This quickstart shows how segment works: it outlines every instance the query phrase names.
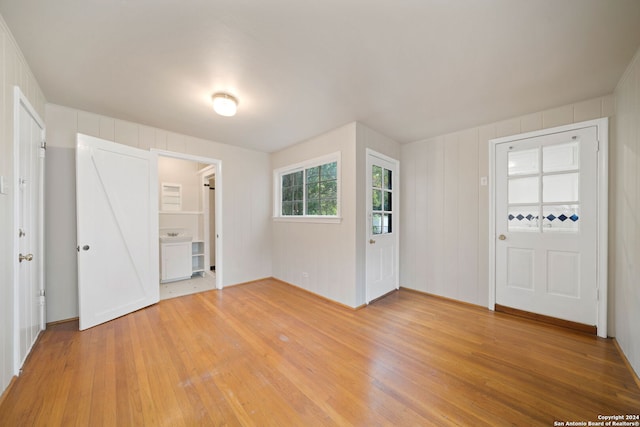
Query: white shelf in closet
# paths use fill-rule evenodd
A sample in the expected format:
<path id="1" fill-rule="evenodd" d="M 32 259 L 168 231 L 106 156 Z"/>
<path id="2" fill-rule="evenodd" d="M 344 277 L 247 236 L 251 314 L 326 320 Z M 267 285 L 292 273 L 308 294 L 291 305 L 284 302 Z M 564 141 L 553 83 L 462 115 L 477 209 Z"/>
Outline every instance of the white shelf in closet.
<path id="1" fill-rule="evenodd" d="M 205 271 L 205 266 L 204 241 L 200 240 L 193 240 L 191 245 L 192 253 L 192 275 L 199 275 L 204 277 Z"/>

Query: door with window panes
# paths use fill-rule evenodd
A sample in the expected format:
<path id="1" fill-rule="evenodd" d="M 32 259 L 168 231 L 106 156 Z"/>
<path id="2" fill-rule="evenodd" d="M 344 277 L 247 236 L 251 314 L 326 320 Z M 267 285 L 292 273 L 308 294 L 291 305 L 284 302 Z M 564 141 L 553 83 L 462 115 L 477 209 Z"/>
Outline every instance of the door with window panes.
<path id="1" fill-rule="evenodd" d="M 498 144 L 495 151 L 496 195 L 495 200 L 496 258 L 496 304 L 588 325 L 596 325 L 597 321 L 597 153 L 598 149 L 596 127 L 580 129 Z"/>
<path id="2" fill-rule="evenodd" d="M 366 297 L 367 303 L 388 293 L 398 288 L 398 219 L 397 208 L 399 200 L 397 169 L 397 161 L 369 150 L 367 156 L 367 214 L 368 234 L 367 238 Z"/>

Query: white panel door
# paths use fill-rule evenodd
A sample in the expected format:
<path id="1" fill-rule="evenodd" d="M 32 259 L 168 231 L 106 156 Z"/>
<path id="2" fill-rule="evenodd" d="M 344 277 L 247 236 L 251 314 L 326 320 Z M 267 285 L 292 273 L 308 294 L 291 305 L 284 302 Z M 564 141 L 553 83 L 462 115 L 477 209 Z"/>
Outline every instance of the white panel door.
<path id="1" fill-rule="evenodd" d="M 597 189 L 597 127 L 584 128 L 521 140 L 496 144 L 495 158 L 496 188 L 495 192 L 496 268 L 496 304 L 589 325 L 597 325 L 598 316 L 597 271 L 597 226 L 598 222 Z"/>
<path id="2" fill-rule="evenodd" d="M 19 371 L 44 325 L 44 270 L 42 236 L 43 232 L 42 221 L 44 186 L 43 176 L 44 168 L 44 150 L 41 145 L 44 140 L 44 125 L 17 87 L 15 93 L 17 159 L 16 166 L 17 201 L 16 205 L 17 211 L 15 236 L 17 240 L 15 258 L 17 268 L 16 309 L 16 332 L 15 337 L 16 347 L 15 372 Z"/>
<path id="3" fill-rule="evenodd" d="M 397 161 L 367 149 L 367 220 L 368 227 L 366 248 L 366 299 L 367 303 L 388 293 L 398 288 L 398 251 L 399 247 L 398 232 L 399 215 L 398 211 L 399 201 L 397 165 Z"/>
<path id="4" fill-rule="evenodd" d="M 78 134 L 76 167 L 79 304 L 80 330 L 106 322 L 159 301 L 158 201 L 157 160 L 155 155 L 146 151 L 84 135 Z"/>

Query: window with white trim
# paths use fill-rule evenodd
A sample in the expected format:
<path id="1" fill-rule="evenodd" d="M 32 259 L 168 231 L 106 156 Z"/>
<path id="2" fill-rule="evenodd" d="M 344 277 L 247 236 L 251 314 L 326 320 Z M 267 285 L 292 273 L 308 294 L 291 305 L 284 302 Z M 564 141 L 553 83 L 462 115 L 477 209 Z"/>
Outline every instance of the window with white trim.
<path id="1" fill-rule="evenodd" d="M 340 214 L 340 152 L 330 155 L 289 166 L 274 171 L 275 201 L 275 209 L 274 216 L 282 218 L 338 218 Z"/>

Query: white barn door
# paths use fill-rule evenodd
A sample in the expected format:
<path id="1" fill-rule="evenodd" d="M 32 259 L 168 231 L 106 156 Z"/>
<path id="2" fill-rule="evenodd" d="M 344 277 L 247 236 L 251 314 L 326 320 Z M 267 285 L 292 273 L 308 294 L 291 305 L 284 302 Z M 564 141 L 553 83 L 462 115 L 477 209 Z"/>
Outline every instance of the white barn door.
<path id="1" fill-rule="evenodd" d="M 78 264 L 80 331 L 159 302 L 158 204 L 157 158 L 154 153 L 84 135 L 78 133 L 76 165 Z"/>

